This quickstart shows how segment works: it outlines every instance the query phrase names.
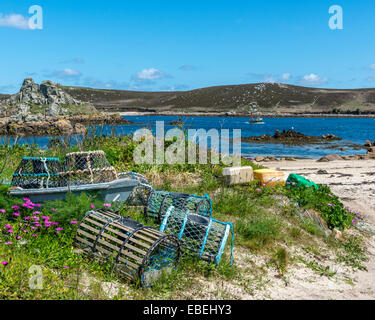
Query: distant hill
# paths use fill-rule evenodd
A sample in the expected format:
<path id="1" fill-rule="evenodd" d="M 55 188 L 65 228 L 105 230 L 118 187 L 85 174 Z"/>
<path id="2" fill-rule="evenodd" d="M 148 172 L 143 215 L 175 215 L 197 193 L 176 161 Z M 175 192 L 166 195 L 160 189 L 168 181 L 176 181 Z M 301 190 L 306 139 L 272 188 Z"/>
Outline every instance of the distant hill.
<path id="1" fill-rule="evenodd" d="M 363 113 L 375 113 L 375 89 L 322 89 L 274 83 L 260 83 L 254 84 L 209 87 L 190 91 L 162 92 L 147 92 L 95 89 L 80 87 L 61 87 L 74 98 L 83 101 L 91 102 L 99 111 L 108 112 L 172 112 L 176 113 L 183 112 L 245 112 L 248 105 L 252 104 L 260 111 L 270 113 L 314 113 L 347 112 L 355 113 L 359 111 Z"/>

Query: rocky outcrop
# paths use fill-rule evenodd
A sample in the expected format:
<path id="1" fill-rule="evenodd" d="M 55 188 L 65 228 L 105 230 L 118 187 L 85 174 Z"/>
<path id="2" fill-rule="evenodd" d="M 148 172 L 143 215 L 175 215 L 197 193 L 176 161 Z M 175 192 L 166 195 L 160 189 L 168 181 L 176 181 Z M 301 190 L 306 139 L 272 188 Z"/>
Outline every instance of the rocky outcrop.
<path id="1" fill-rule="evenodd" d="M 343 159 L 340 155 L 336 154 L 330 154 L 332 155 L 328 155 L 323 157 L 318 160 L 318 162 L 326 162 L 338 160 L 343 160 Z"/>
<path id="2" fill-rule="evenodd" d="M 118 114 L 106 115 L 108 114 L 98 114 L 90 116 L 88 115 L 70 116 L 44 117 L 40 118 L 38 116 L 30 115 L 26 116 L 23 121 L 10 121 L 9 118 L 4 118 L 0 120 L 0 135 L 21 136 L 32 136 L 55 135 L 62 135 L 83 134 L 87 132 L 86 125 L 93 125 L 100 124 L 104 125 L 119 124 L 126 125 L 133 124 L 132 122 L 124 118 Z"/>
<path id="3" fill-rule="evenodd" d="M 97 111 L 91 103 L 84 102 L 74 99 L 71 95 L 67 93 L 57 84 L 49 80 L 43 81 L 40 85 L 34 82 L 30 77 L 24 80 L 19 93 L 13 95 L 0 103 L 0 113 L 4 116 L 9 116 L 11 121 L 18 122 L 39 121 L 42 117 L 51 116 L 82 114 L 88 114 L 97 113 Z M 30 118 L 30 116 L 37 117 L 34 119 Z"/>
<path id="4" fill-rule="evenodd" d="M 242 138 L 243 141 L 256 142 L 261 142 L 284 143 L 306 143 L 304 144 L 312 143 L 316 143 L 323 142 L 327 140 L 331 141 L 334 140 L 340 140 L 342 139 L 332 134 L 327 134 L 320 137 L 316 136 L 310 136 L 290 129 L 288 130 L 282 130 L 284 131 L 276 130 L 273 135 L 264 134 L 260 136 L 254 136 Z"/>
<path id="5" fill-rule="evenodd" d="M 336 140 L 342 140 L 342 138 L 340 138 L 337 136 L 333 134 L 325 134 L 327 135 L 323 135 L 321 136 L 323 140 L 335 141 Z"/>
<path id="6" fill-rule="evenodd" d="M 31 79 L 25 79 L 19 93 L 15 94 L 0 102 L 0 134 L 5 135 L 33 136 L 48 135 L 61 135 L 82 134 L 87 131 L 85 124 L 131 124 L 131 122 L 123 118 L 118 114 L 109 115 L 103 114 L 99 114 L 91 104 L 75 99 L 64 91 L 61 86 L 51 81 L 44 81 L 40 85 L 36 83 Z"/>
<path id="7" fill-rule="evenodd" d="M 337 154 L 331 154 L 323 157 L 316 161 L 321 162 L 326 162 L 340 160 L 371 160 L 375 159 L 375 152 L 374 152 L 369 151 L 365 154 L 345 155 L 341 156 Z"/>
<path id="8" fill-rule="evenodd" d="M 0 135 L 21 136 L 29 136 L 52 135 L 62 135 L 81 134 L 85 134 L 87 131 L 86 127 L 80 124 L 73 124 L 68 120 L 60 120 L 56 121 L 52 121 L 30 122 L 19 123 L 13 122 L 9 123 L 3 122 L 0 123 Z"/>

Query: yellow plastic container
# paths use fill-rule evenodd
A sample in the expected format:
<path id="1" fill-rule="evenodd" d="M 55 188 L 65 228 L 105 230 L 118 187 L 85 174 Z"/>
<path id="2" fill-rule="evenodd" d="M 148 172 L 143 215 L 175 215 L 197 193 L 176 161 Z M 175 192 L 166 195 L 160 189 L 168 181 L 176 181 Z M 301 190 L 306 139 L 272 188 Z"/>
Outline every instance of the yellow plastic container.
<path id="1" fill-rule="evenodd" d="M 259 180 L 262 185 L 273 186 L 280 184 L 285 185 L 285 176 L 284 172 L 282 172 L 270 169 L 260 169 L 258 170 L 254 170 L 254 178 L 258 180 Z"/>

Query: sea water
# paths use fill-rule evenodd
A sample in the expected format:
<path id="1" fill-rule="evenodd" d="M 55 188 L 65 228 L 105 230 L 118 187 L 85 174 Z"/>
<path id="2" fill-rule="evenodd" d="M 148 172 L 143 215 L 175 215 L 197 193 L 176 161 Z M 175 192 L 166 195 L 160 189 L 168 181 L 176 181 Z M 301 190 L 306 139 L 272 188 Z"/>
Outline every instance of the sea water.
<path id="1" fill-rule="evenodd" d="M 115 135 L 128 135 L 133 133 L 140 128 L 148 128 L 155 134 L 156 121 L 164 121 L 166 125 L 172 121 L 182 120 L 184 129 L 216 129 L 220 132 L 221 129 L 229 129 L 231 133 L 235 129 L 241 129 L 241 137 L 258 136 L 265 134 L 273 135 L 276 130 L 286 130 L 291 129 L 302 133 L 306 135 L 317 136 L 328 133 L 333 134 L 343 139 L 342 141 L 329 142 L 324 144 L 313 144 L 293 145 L 279 144 L 242 142 L 242 155 L 249 157 L 254 157 L 258 155 L 263 155 L 308 158 L 317 158 L 327 154 L 336 153 L 343 155 L 349 155 L 362 153 L 366 153 L 366 149 L 359 149 L 352 145 L 362 145 L 368 140 L 375 141 L 375 120 L 372 118 L 292 118 L 264 118 L 264 124 L 256 124 L 250 123 L 248 118 L 240 117 L 187 117 L 165 116 L 124 116 L 135 124 L 133 125 L 121 125 L 94 127 L 95 134 Z M 43 148 L 47 147 L 49 140 L 53 137 L 47 136 L 42 137 L 23 137 L 17 141 L 21 144 L 30 144 L 34 143 Z M 174 127 L 172 126 L 165 126 L 165 132 Z M 79 136 L 72 138 L 72 143 L 74 143 L 76 138 L 79 139 Z M 4 143 L 7 139 L 3 137 L 0 142 Z M 345 151 L 340 150 L 341 147 L 346 147 Z M 337 148 L 327 148 L 334 145 Z"/>

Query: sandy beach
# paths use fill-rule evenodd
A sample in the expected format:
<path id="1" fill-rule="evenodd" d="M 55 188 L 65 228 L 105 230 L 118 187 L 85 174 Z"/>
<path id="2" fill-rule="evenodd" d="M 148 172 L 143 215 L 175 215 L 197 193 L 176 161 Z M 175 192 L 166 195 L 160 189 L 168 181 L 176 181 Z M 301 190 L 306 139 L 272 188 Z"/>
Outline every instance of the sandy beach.
<path id="1" fill-rule="evenodd" d="M 375 160 L 340 161 L 324 162 L 318 162 L 315 160 L 297 160 L 295 161 L 286 161 L 264 162 L 263 165 L 270 168 L 280 170 L 285 172 L 286 176 L 290 173 L 297 173 L 319 184 L 327 184 L 335 194 L 339 196 L 343 203 L 350 208 L 360 212 L 365 222 L 375 229 Z M 274 286 L 271 294 L 271 298 L 276 299 L 375 299 L 375 243 L 374 236 L 367 238 L 367 252 L 368 260 L 366 264 L 368 271 L 359 271 L 354 274 L 354 285 L 349 285 L 343 282 L 327 280 L 320 277 L 311 277 L 307 275 L 300 270 L 296 270 L 293 279 L 288 287 L 282 286 Z"/>

